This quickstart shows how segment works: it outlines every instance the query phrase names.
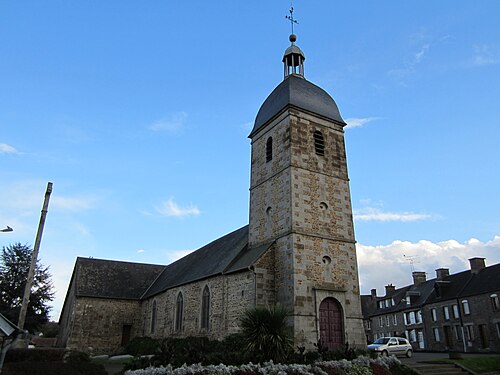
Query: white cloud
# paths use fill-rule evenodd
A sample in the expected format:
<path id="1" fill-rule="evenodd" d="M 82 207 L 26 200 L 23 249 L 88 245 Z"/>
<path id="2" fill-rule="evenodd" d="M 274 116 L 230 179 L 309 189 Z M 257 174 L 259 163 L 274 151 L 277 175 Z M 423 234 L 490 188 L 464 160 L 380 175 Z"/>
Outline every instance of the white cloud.
<path id="1" fill-rule="evenodd" d="M 93 208 L 95 202 L 95 198 L 89 197 L 69 197 L 59 196 L 55 195 L 51 201 L 51 207 L 59 209 L 66 211 L 81 211 Z"/>
<path id="2" fill-rule="evenodd" d="M 344 129 L 356 128 L 357 127 L 361 127 L 370 122 L 381 119 L 380 117 L 368 117 L 364 118 L 349 118 L 345 120 L 347 124 Z"/>
<path id="3" fill-rule="evenodd" d="M 137 250 L 137 253 L 143 253 L 146 251 L 144 249 L 141 249 Z"/>
<path id="4" fill-rule="evenodd" d="M 474 46 L 474 55 L 472 61 L 472 65 L 477 66 L 483 66 L 496 64 L 500 61 L 499 54 L 496 48 L 488 45 L 482 45 L 478 46 Z"/>
<path id="5" fill-rule="evenodd" d="M 423 214 L 408 212 L 402 212 L 398 213 L 392 212 L 385 212 L 380 209 L 371 207 L 367 207 L 362 209 L 354 209 L 354 220 L 359 221 L 375 221 L 386 222 L 390 221 L 411 222 L 420 220 L 424 220 L 433 218 L 433 216 L 429 214 Z"/>
<path id="6" fill-rule="evenodd" d="M 155 132 L 160 131 L 175 132 L 181 130 L 184 125 L 188 115 L 186 112 L 179 112 L 172 115 L 168 118 L 162 119 L 155 122 L 147 128 Z"/>
<path id="7" fill-rule="evenodd" d="M 20 152 L 15 148 L 14 147 L 4 143 L 0 143 L 0 154 L 20 154 Z"/>
<path id="8" fill-rule="evenodd" d="M 430 44 L 426 44 L 422 46 L 421 46 L 420 50 L 414 54 L 414 62 L 417 64 L 421 62 L 424 57 L 425 54 L 430 47 Z"/>
<path id="9" fill-rule="evenodd" d="M 170 216 L 181 218 L 188 216 L 197 216 L 200 214 L 200 210 L 195 206 L 191 205 L 184 207 L 179 206 L 173 199 L 174 198 L 169 198 L 168 200 L 161 203 L 161 206 L 156 208 L 156 211 L 162 215 L 172 217 Z"/>
<path id="10" fill-rule="evenodd" d="M 500 236 L 496 236 L 490 241 L 482 242 L 474 238 L 462 243 L 452 239 L 436 243 L 426 240 L 422 240 L 415 243 L 407 241 L 395 241 L 387 245 L 373 246 L 360 244 L 356 244 L 361 288 L 363 294 L 368 294 L 372 288 L 376 288 L 379 295 L 385 295 L 384 286 L 391 283 L 398 288 L 408 285 L 412 283 L 412 264 L 414 270 L 427 272 L 427 279 L 435 278 L 435 270 L 439 268 L 449 268 L 451 274 L 469 269 L 468 259 L 475 257 L 485 257 L 487 266 L 500 262 Z"/>

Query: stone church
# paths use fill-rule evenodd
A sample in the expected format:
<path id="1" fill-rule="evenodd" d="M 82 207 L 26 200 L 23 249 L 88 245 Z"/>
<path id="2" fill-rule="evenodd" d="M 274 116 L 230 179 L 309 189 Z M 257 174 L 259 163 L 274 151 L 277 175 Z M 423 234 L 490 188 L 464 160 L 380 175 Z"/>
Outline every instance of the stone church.
<path id="1" fill-rule="evenodd" d="M 352 210 L 343 131 L 345 124 L 335 102 L 327 92 L 304 78 L 305 55 L 295 43 L 296 37 L 292 34 L 283 58 L 284 79 L 270 94 L 259 109 L 251 134 L 251 171 L 249 224 L 230 233 L 167 266 L 84 258 L 77 258 L 60 319 L 59 346 L 99 353 L 111 353 L 123 346 L 132 338 L 138 336 L 165 337 L 206 336 L 214 340 L 239 331 L 238 322 L 245 310 L 257 306 L 268 306 L 279 303 L 290 311 L 289 324 L 293 332 L 295 345 L 312 349 L 318 341 L 332 350 L 346 344 L 364 346 L 366 342 L 362 319 Z"/>

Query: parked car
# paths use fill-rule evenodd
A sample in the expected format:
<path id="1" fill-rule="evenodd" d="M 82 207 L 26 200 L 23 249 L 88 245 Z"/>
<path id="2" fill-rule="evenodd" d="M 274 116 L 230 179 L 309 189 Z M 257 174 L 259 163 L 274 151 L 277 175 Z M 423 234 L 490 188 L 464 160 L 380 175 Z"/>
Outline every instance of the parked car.
<path id="1" fill-rule="evenodd" d="M 368 345 L 368 350 L 374 352 L 378 353 L 384 356 L 393 355 L 406 355 L 409 359 L 412 355 L 412 347 L 406 338 L 394 337 L 385 337 L 377 339 L 373 344 Z"/>

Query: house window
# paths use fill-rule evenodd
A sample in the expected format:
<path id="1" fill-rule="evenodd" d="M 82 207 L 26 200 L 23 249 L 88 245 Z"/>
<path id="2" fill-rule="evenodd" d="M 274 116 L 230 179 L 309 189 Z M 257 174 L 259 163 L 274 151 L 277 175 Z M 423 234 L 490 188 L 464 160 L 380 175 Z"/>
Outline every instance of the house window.
<path id="1" fill-rule="evenodd" d="M 382 327 L 384 326 L 384 320 L 382 316 L 380 316 L 379 319 L 379 326 Z"/>
<path id="2" fill-rule="evenodd" d="M 456 319 L 460 318 L 459 317 L 459 311 L 458 306 L 457 304 L 453 304 L 452 307 L 453 313 L 453 317 Z"/>
<path id="3" fill-rule="evenodd" d="M 178 293 L 176 304 L 175 327 L 175 331 L 178 332 L 182 331 L 183 327 L 183 297 L 181 292 Z"/>
<path id="4" fill-rule="evenodd" d="M 201 315 L 201 328 L 205 330 L 209 330 L 209 321 L 210 299 L 210 294 L 208 286 L 205 286 L 202 296 Z"/>
<path id="5" fill-rule="evenodd" d="M 465 330 L 465 334 L 467 341 L 471 341 L 474 339 L 474 335 L 473 326 L 472 324 L 468 324 L 464 326 Z"/>
<path id="6" fill-rule="evenodd" d="M 157 305 L 156 301 L 153 301 L 151 316 L 151 333 L 154 333 L 156 328 L 157 316 Z"/>
<path id="7" fill-rule="evenodd" d="M 431 314 L 432 320 L 433 322 L 437 321 L 437 313 L 435 308 L 432 308 L 431 310 Z"/>
<path id="8" fill-rule="evenodd" d="M 433 328 L 434 341 L 436 342 L 440 342 L 440 340 L 439 329 L 437 328 Z"/>
<path id="9" fill-rule="evenodd" d="M 418 324 L 422 323 L 422 317 L 421 310 L 418 310 L 416 314 L 416 323 Z"/>
<path id="10" fill-rule="evenodd" d="M 323 134 L 318 130 L 316 130 L 313 135 L 314 141 L 315 151 L 317 155 L 324 156 L 325 148 L 325 144 Z"/>
<path id="11" fill-rule="evenodd" d="M 445 320 L 449 320 L 450 319 L 449 308 L 448 306 L 444 306 L 443 308 L 444 316 Z"/>
<path id="12" fill-rule="evenodd" d="M 500 322 L 497 322 L 495 323 L 497 332 L 498 338 L 500 338 Z"/>
<path id="13" fill-rule="evenodd" d="M 389 326 L 390 326 L 390 315 L 387 315 L 386 318 L 386 325 Z"/>
<path id="14" fill-rule="evenodd" d="M 266 146 L 266 162 L 268 162 L 272 160 L 273 154 L 273 141 L 272 137 L 270 137 L 267 139 Z"/>
<path id="15" fill-rule="evenodd" d="M 462 300 L 462 307 L 465 315 L 469 315 L 470 314 L 470 310 L 468 300 Z"/>
<path id="16" fill-rule="evenodd" d="M 393 314 L 393 324 L 396 325 L 397 325 L 397 315 L 395 314 Z"/>
<path id="17" fill-rule="evenodd" d="M 490 298 L 493 310 L 500 310 L 500 302 L 499 298 L 497 294 L 494 294 L 490 295 Z"/>
<path id="18" fill-rule="evenodd" d="M 462 337 L 461 336 L 461 329 L 460 325 L 454 325 L 454 329 L 455 337 L 457 341 L 461 341 Z"/>

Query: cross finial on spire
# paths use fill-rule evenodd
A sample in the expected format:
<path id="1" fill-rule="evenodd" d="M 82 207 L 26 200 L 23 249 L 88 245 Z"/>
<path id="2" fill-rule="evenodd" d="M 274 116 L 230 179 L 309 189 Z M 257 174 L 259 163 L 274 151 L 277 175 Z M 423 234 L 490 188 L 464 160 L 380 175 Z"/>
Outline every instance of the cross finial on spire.
<path id="1" fill-rule="evenodd" d="M 289 11 L 290 15 L 284 17 L 290 21 L 291 25 L 292 34 L 294 34 L 294 24 L 298 24 L 298 22 L 294 17 L 293 13 L 294 11 L 293 4 L 291 1 L 291 7 Z"/>

